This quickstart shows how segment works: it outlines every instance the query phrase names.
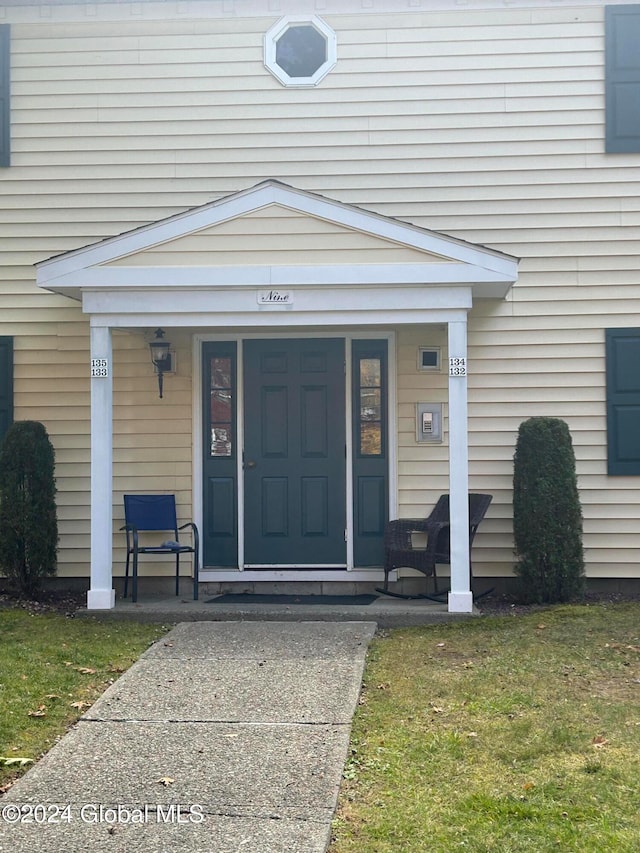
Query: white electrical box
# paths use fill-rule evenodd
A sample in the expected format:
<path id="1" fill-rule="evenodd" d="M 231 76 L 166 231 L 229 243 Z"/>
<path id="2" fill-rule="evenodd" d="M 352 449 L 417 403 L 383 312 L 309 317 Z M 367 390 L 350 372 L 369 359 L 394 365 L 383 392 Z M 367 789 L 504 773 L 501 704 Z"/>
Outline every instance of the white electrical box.
<path id="1" fill-rule="evenodd" d="M 438 443 L 442 441 L 442 403 L 416 403 L 416 440 L 420 443 Z"/>

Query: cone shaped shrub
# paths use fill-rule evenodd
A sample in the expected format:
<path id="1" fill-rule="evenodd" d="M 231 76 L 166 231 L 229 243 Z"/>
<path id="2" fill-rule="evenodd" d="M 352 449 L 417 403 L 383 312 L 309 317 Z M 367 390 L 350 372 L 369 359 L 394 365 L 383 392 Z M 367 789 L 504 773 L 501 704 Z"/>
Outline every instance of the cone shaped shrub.
<path id="1" fill-rule="evenodd" d="M 56 574 L 58 532 L 55 498 L 54 451 L 45 428 L 40 422 L 22 421 L 13 424 L 6 433 L 0 449 L 0 570 L 16 587 L 23 596 L 34 597 L 40 588 L 44 577 Z"/>
<path id="2" fill-rule="evenodd" d="M 535 417 L 520 424 L 514 460 L 513 499 L 515 552 L 519 559 L 515 569 L 521 580 L 521 597 L 528 602 L 564 602 L 583 591 L 584 567 L 582 540 L 582 515 L 577 485 L 575 457 L 568 425 L 560 419 L 547 417 Z"/>

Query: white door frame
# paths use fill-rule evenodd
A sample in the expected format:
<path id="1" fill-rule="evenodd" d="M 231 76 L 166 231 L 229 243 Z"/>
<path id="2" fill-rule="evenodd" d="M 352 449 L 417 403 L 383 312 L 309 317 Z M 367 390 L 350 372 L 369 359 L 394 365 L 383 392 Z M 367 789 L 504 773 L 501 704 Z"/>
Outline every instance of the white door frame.
<path id="1" fill-rule="evenodd" d="M 202 351 L 204 343 L 212 341 L 233 341 L 237 343 L 237 369 L 239 378 L 243 375 L 243 342 L 248 339 L 339 338 L 345 341 L 346 372 L 345 377 L 346 481 L 345 495 L 347 540 L 346 569 L 310 569 L 306 568 L 258 569 L 245 568 L 244 553 L 244 486 L 242 455 L 238 453 L 237 468 L 238 569 L 200 569 L 200 580 L 213 582 L 246 581 L 364 580 L 381 581 L 384 576 L 382 569 L 354 568 L 353 537 L 354 528 L 353 507 L 353 446 L 351 424 L 352 410 L 351 341 L 361 339 L 387 340 L 388 349 L 388 379 L 387 412 L 389 447 L 388 462 L 388 497 L 390 518 L 397 515 L 397 421 L 396 416 L 397 386 L 395 345 L 396 331 L 319 331 L 303 329 L 299 331 L 288 330 L 288 334 L 266 331 L 226 334 L 199 333 L 193 336 L 193 388 L 201 390 L 193 395 L 194 452 L 193 457 L 193 516 L 201 524 L 203 517 L 203 484 L 204 447 L 203 434 Z M 238 387 L 236 447 L 243 447 L 244 425 L 244 385 L 239 379 Z"/>

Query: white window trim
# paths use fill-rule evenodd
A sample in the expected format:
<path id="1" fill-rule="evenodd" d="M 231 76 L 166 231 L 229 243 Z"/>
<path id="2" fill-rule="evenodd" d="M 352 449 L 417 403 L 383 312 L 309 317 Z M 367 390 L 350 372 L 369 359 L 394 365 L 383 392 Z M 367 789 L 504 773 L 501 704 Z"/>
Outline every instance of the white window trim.
<path id="1" fill-rule="evenodd" d="M 337 38 L 335 33 L 327 23 L 317 16 L 285 16 L 270 28 L 264 36 L 264 65 L 279 82 L 286 87 L 316 87 L 335 66 L 337 62 Z M 290 77 L 276 62 L 276 47 L 278 39 L 292 26 L 303 24 L 312 26 L 325 37 L 327 48 L 327 59 L 318 69 L 312 77 Z"/>
<path id="2" fill-rule="evenodd" d="M 419 372 L 441 372 L 441 346 L 418 346 L 417 368 Z M 422 363 L 422 354 L 425 352 L 436 352 L 436 365 L 424 366 Z"/>

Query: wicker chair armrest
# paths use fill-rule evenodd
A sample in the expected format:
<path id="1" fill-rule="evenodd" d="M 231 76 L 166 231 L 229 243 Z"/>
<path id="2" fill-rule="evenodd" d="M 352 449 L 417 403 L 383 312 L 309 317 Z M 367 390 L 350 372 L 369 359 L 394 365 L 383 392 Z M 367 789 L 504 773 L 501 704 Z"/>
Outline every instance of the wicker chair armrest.
<path id="1" fill-rule="evenodd" d="M 435 552 L 439 532 L 443 529 L 449 527 L 449 522 L 438 522 L 423 518 L 405 518 L 387 522 L 385 529 L 385 547 L 392 550 L 397 549 L 403 550 L 407 548 L 414 548 L 411 539 L 412 533 L 423 533 L 428 536 L 424 547 L 425 551 Z"/>
<path id="2" fill-rule="evenodd" d="M 428 559 L 436 563 L 436 555 L 438 552 L 438 545 L 440 541 L 440 533 L 444 530 L 450 530 L 450 521 L 430 521 L 425 527 L 425 531 L 427 535 L 427 539 L 425 549 Z"/>

